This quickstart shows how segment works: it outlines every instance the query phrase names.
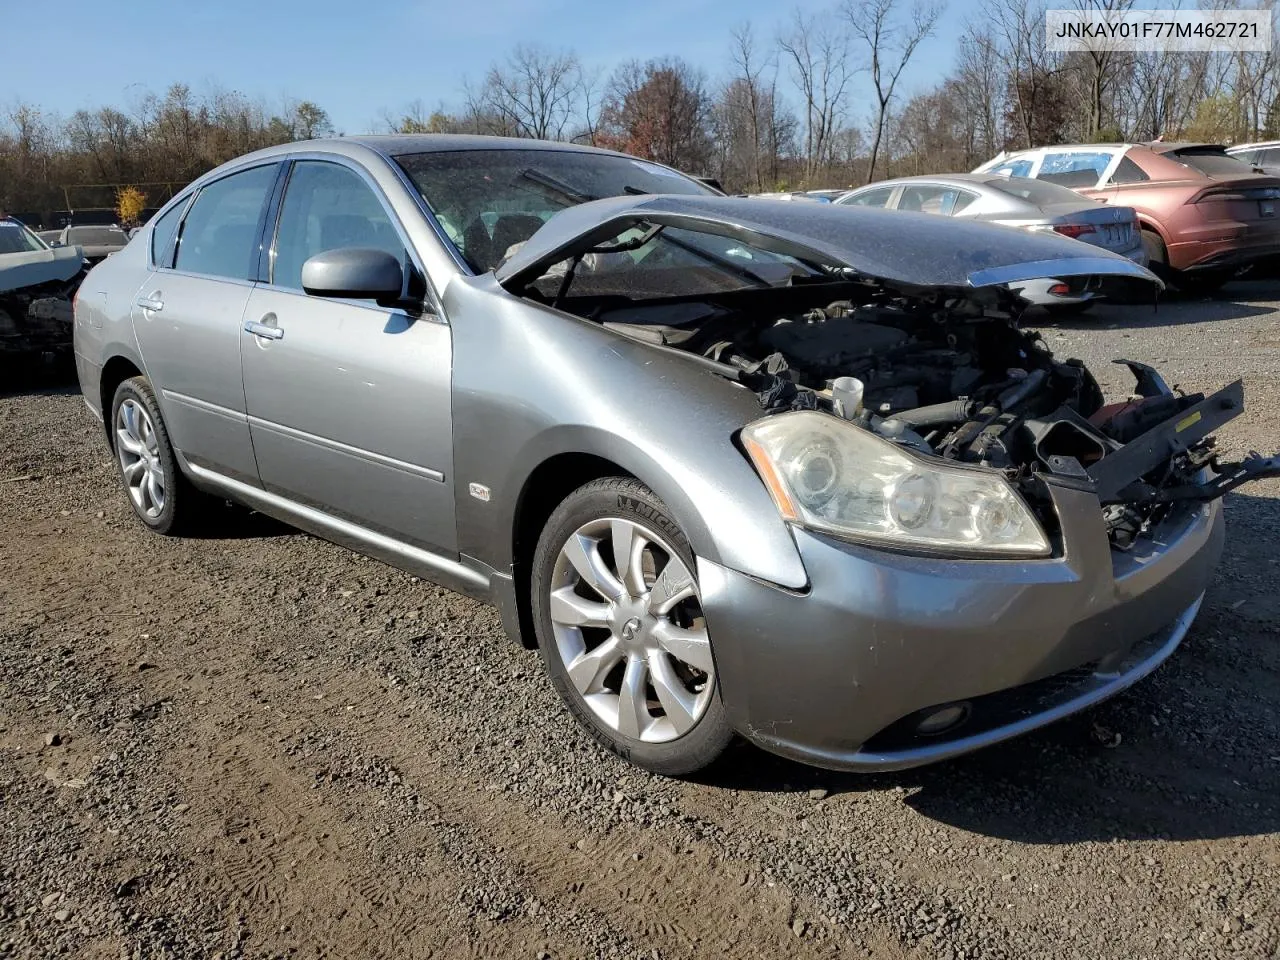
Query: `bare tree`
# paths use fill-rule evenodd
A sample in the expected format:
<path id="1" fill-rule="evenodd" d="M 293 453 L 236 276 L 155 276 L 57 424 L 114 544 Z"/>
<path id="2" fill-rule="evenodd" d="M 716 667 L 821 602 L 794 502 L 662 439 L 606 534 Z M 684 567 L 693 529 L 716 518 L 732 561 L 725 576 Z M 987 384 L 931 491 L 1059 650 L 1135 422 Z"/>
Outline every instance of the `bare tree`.
<path id="1" fill-rule="evenodd" d="M 486 112 L 499 117 L 515 135 L 540 139 L 564 139 L 573 119 L 582 90 L 581 67 L 577 57 L 572 52 L 552 52 L 536 46 L 519 45 L 509 54 L 505 62 L 491 66 L 479 94 L 479 99 Z"/>
<path id="2" fill-rule="evenodd" d="M 980 151 L 989 157 L 1003 148 L 1004 143 L 1002 119 L 1005 111 L 1005 92 L 1007 88 L 1007 77 L 1002 69 L 997 44 L 986 25 L 978 26 L 971 23 L 960 40 L 957 74 L 960 90 L 974 123 Z"/>
<path id="3" fill-rule="evenodd" d="M 830 15 L 808 16 L 796 9 L 789 28 L 778 39 L 779 48 L 790 64 L 794 78 L 804 101 L 805 133 L 805 180 L 810 181 L 829 157 L 830 142 L 844 115 L 846 92 L 850 78 L 850 66 L 848 62 L 848 40 L 845 30 Z"/>
<path id="4" fill-rule="evenodd" d="M 905 22 L 899 20 L 898 0 L 848 0 L 844 9 L 853 39 L 864 47 L 870 59 L 869 69 L 876 98 L 876 109 L 867 182 L 873 179 L 890 106 L 900 77 L 921 42 L 931 35 L 940 13 L 940 8 L 921 4 L 915 6 Z"/>

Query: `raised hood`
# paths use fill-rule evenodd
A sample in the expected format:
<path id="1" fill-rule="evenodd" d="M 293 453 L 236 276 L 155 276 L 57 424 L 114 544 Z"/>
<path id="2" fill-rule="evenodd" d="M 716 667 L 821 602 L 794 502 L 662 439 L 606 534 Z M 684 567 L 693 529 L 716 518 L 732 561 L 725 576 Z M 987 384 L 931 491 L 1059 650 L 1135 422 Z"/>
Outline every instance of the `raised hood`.
<path id="1" fill-rule="evenodd" d="M 1086 276 L 1117 279 L 1152 294 L 1163 286 L 1152 273 L 1123 257 L 1065 237 L 1029 233 L 1020 229 L 934 215 L 825 204 L 802 204 L 718 196 L 646 195 L 602 199 L 570 207 L 552 217 L 494 273 L 507 290 L 519 293 L 554 264 L 588 250 L 639 224 L 668 226 L 724 236 L 781 254 L 833 266 L 842 266 L 895 287 L 973 289 L 1047 278 Z"/>

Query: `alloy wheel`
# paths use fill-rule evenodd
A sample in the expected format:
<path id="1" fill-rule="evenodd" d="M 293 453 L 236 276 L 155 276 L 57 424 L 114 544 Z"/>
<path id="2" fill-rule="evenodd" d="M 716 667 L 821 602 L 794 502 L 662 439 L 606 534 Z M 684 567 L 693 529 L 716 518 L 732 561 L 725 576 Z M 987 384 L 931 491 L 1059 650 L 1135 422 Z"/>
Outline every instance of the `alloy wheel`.
<path id="1" fill-rule="evenodd" d="M 579 526 L 560 550 L 554 566 L 550 596 L 550 614 L 557 650 L 572 684 L 595 715 L 613 731 L 630 738 L 652 743 L 670 742 L 684 735 L 699 722 L 712 698 L 716 675 L 696 582 L 687 565 L 664 538 L 631 520 L 608 517 Z"/>
<path id="2" fill-rule="evenodd" d="M 154 520 L 163 512 L 166 500 L 166 480 L 154 425 L 145 407 L 134 398 L 126 398 L 120 405 L 116 416 L 115 445 L 127 491 L 136 509 L 141 515 Z"/>

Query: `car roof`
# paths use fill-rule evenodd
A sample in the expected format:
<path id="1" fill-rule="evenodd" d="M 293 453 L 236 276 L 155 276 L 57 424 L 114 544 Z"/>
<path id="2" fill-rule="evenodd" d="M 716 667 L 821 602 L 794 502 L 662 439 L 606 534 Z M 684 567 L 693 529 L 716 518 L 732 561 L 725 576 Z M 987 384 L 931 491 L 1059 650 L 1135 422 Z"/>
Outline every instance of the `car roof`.
<path id="1" fill-rule="evenodd" d="M 1228 153 L 1240 152 L 1252 149 L 1276 147 L 1280 147 L 1280 140 L 1269 140 L 1267 141 L 1262 141 L 1239 144 L 1230 146 L 1226 148 Z"/>

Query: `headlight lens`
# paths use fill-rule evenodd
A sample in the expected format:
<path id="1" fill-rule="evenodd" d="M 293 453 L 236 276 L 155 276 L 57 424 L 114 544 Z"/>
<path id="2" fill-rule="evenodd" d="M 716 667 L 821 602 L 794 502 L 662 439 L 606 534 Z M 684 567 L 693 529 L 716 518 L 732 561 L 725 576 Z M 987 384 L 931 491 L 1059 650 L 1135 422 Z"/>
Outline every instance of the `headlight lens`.
<path id="1" fill-rule="evenodd" d="M 813 411 L 797 411 L 758 420 L 742 430 L 743 443 L 785 518 L 810 528 L 853 539 L 936 552 L 951 552 L 1020 557 L 1047 556 L 1052 552 L 1047 537 L 1024 502 L 1001 475 L 987 470 L 929 462 L 864 429 L 830 415 Z"/>

